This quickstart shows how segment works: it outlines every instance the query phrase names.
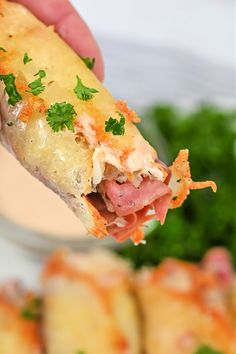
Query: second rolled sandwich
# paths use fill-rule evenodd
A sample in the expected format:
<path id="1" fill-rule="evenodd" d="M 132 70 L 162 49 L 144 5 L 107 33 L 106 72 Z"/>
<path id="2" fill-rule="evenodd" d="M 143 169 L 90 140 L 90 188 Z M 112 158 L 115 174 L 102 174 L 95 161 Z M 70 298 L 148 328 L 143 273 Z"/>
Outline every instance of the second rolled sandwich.
<path id="1" fill-rule="evenodd" d="M 136 287 L 143 318 L 143 334 L 145 354 L 201 354 L 205 353 L 234 354 L 236 348 L 235 315 L 233 270 L 229 255 L 225 250 L 218 248 L 209 251 L 201 265 L 197 265 L 173 259 L 167 259 L 159 267 L 142 270 L 136 277 Z"/>
<path id="2" fill-rule="evenodd" d="M 58 252 L 51 256 L 43 272 L 44 314 L 44 325 L 45 343 L 48 354 L 86 353 L 91 354 L 140 354 L 140 338 L 138 314 L 130 283 L 131 270 L 125 262 L 111 253 L 100 251 L 87 254 L 75 254 L 68 252 Z"/>

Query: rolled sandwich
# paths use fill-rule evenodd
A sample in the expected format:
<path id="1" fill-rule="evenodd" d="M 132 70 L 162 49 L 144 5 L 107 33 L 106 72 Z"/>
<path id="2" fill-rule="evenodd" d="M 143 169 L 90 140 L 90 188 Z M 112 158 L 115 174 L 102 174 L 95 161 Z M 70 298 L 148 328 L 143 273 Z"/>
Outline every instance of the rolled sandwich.
<path id="1" fill-rule="evenodd" d="M 191 180 L 188 158 L 188 150 L 181 150 L 173 165 L 168 169 L 159 159 L 156 152 L 142 136 L 134 124 L 140 120 L 136 113 L 129 108 L 125 101 L 116 101 L 96 78 L 83 61 L 54 31 L 54 27 L 47 27 L 22 6 L 0 0 L 0 114 L 1 120 L 0 139 L 2 143 L 19 161 L 28 171 L 59 195 L 82 221 L 89 233 L 101 238 L 111 233 L 119 242 L 131 237 L 135 243 L 141 242 L 144 235 L 141 227 L 143 223 L 156 217 L 163 225 L 168 209 L 181 206 L 191 189 L 210 187 L 215 191 L 217 186 L 210 181 L 196 183 Z"/>
<path id="2" fill-rule="evenodd" d="M 208 254 L 201 266 L 172 259 L 166 260 L 158 267 L 141 271 L 136 277 L 136 288 L 143 317 L 144 348 L 146 354 L 202 354 L 206 353 L 229 354 L 234 354 L 236 348 L 235 311 L 232 311 L 233 303 L 233 272 L 229 255 L 223 249 L 214 249 Z"/>
<path id="3" fill-rule="evenodd" d="M 86 353 L 91 354 L 137 354 L 141 352 L 139 339 L 139 324 L 135 300 L 132 294 L 130 280 L 131 270 L 125 262 L 112 254 L 102 251 L 86 254 L 74 254 L 67 252 L 56 252 L 49 260 L 43 272 L 44 314 L 44 333 L 46 350 L 48 354 Z"/>
<path id="4" fill-rule="evenodd" d="M 24 290 L 20 284 L 16 282 L 10 281 L 0 287 L 0 354 L 11 354 L 15 353 L 20 354 L 38 354 L 43 353 L 41 339 L 39 333 L 39 308 L 40 300 L 33 294 Z"/>

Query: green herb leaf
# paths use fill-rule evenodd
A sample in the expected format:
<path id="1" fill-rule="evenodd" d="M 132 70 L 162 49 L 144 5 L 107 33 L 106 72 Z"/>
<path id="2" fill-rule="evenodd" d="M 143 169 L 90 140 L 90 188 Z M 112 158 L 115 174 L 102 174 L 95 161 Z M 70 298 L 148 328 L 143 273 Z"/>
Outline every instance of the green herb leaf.
<path id="1" fill-rule="evenodd" d="M 195 354 L 222 354 L 224 353 L 215 350 L 207 346 L 201 346 L 196 352 Z"/>
<path id="2" fill-rule="evenodd" d="M 28 53 L 25 53 L 23 59 L 23 63 L 26 64 L 32 61 L 32 60 L 28 55 Z"/>
<path id="3" fill-rule="evenodd" d="M 39 76 L 40 78 L 41 79 L 46 77 L 46 72 L 43 70 L 39 70 L 38 73 L 37 73 L 33 76 Z"/>
<path id="4" fill-rule="evenodd" d="M 12 122 L 7 122 L 7 126 L 11 127 L 12 125 L 13 127 L 13 122 L 11 121 Z"/>
<path id="5" fill-rule="evenodd" d="M 88 69 L 92 70 L 94 68 L 95 62 L 95 58 L 85 57 L 80 57 L 83 61 L 87 67 Z"/>
<path id="6" fill-rule="evenodd" d="M 0 47 L 0 51 L 4 52 L 8 52 L 2 47 Z"/>
<path id="7" fill-rule="evenodd" d="M 105 131 L 108 132 L 112 132 L 113 135 L 124 135 L 125 131 L 124 127 L 125 123 L 125 118 L 122 113 L 118 112 L 116 113 L 118 113 L 120 117 L 120 121 L 117 120 L 117 119 L 110 117 L 105 123 Z"/>
<path id="8" fill-rule="evenodd" d="M 39 78 L 34 81 L 27 86 L 32 90 L 26 90 L 26 92 L 29 92 L 36 96 L 43 92 L 45 89 L 45 87 L 42 82 L 42 79 L 46 77 L 46 72 L 43 70 L 38 70 L 40 71 L 33 76 L 39 76 Z"/>
<path id="9" fill-rule="evenodd" d="M 22 309 L 21 313 L 22 317 L 28 320 L 36 320 L 40 317 L 42 302 L 43 301 L 39 298 L 34 298 Z"/>
<path id="10" fill-rule="evenodd" d="M 19 102 L 22 98 L 20 94 L 18 92 L 16 88 L 15 81 L 15 76 L 12 74 L 8 74 L 6 75 L 0 74 L 0 81 L 3 81 L 5 85 L 5 90 L 9 97 L 8 101 L 9 105 L 15 106 L 17 102 Z"/>
<path id="11" fill-rule="evenodd" d="M 92 99 L 95 93 L 99 93 L 98 92 L 97 90 L 93 88 L 89 88 L 83 85 L 82 82 L 78 76 L 77 77 L 77 83 L 75 89 L 74 87 L 74 91 L 77 96 L 80 100 L 86 101 Z"/>
<path id="12" fill-rule="evenodd" d="M 80 350 L 75 353 L 77 354 L 87 354 L 83 351 Z"/>
<path id="13" fill-rule="evenodd" d="M 74 121 L 74 115 L 76 115 L 74 108 L 70 103 L 63 102 L 61 103 L 56 103 L 49 108 L 47 112 L 47 121 L 50 126 L 54 132 L 57 132 L 64 129 L 66 126 L 69 130 L 74 131 L 73 123 Z"/>

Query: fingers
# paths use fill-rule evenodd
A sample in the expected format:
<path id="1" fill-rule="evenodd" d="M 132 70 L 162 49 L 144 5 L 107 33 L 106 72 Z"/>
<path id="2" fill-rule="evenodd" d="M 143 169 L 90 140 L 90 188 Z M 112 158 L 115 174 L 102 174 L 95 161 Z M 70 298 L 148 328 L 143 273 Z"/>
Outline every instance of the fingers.
<path id="1" fill-rule="evenodd" d="M 13 1 L 26 6 L 37 17 L 47 25 L 54 25 L 55 29 L 64 40 L 80 55 L 84 57 L 93 57 L 96 59 L 93 71 L 100 80 L 103 80 L 104 76 L 104 66 L 102 56 L 99 48 L 89 28 L 68 0 L 42 0 L 38 1 L 26 0 L 15 0 Z"/>

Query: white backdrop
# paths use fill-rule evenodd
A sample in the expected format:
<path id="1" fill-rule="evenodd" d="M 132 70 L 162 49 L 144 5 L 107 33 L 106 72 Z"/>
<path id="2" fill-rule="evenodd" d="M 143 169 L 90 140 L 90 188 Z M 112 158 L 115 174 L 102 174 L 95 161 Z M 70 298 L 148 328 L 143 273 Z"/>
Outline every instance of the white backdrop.
<path id="1" fill-rule="evenodd" d="M 90 26 L 95 34 L 100 34 L 114 38 L 125 39 L 153 44 L 164 45 L 168 47 L 183 49 L 199 55 L 203 58 L 213 60 L 217 63 L 233 67 L 235 64 L 235 0 L 147 0 L 143 1 L 139 0 L 101 0 L 97 1 L 91 0 L 71 0 L 78 9 Z"/>

